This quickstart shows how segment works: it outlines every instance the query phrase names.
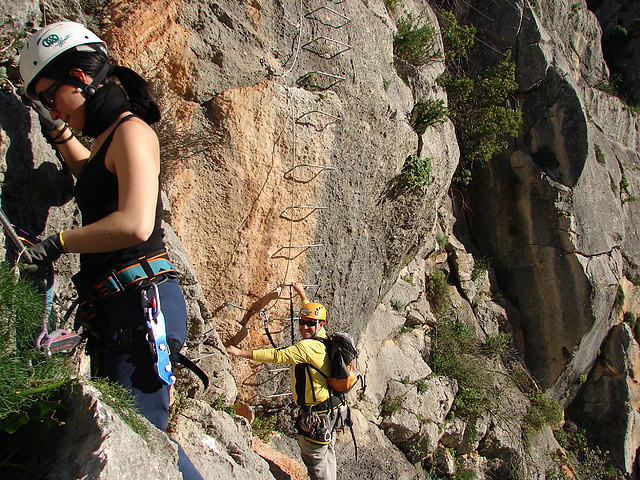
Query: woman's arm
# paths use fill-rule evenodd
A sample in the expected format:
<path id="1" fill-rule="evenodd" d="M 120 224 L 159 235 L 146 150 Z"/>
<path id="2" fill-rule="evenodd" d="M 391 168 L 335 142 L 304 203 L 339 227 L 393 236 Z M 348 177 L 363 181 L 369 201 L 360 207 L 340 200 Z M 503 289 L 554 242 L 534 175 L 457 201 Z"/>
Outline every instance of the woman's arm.
<path id="1" fill-rule="evenodd" d="M 90 151 L 80 143 L 80 142 L 73 134 L 71 130 L 67 128 L 67 131 L 63 132 L 61 136 L 54 142 L 57 142 L 71 138 L 63 143 L 55 144 L 55 148 L 59 151 L 62 156 L 67 167 L 73 176 L 77 178 L 79 173 L 86 162 L 90 155 Z M 51 138 L 55 138 L 59 134 L 60 129 L 50 131 Z"/>
<path id="2" fill-rule="evenodd" d="M 158 139 L 154 131 L 142 120 L 135 118 L 123 123 L 119 126 L 108 149 L 105 161 L 106 168 L 117 175 L 119 194 L 118 210 L 96 222 L 82 227 L 64 232 L 64 241 L 67 251 L 81 253 L 97 253 L 117 250 L 147 240 L 153 232 L 158 191 L 160 160 Z"/>

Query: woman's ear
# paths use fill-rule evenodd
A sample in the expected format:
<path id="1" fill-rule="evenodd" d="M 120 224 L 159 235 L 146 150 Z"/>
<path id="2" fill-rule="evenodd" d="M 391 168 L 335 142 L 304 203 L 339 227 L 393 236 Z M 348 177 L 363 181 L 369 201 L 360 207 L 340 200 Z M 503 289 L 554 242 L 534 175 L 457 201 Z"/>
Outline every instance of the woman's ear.
<path id="1" fill-rule="evenodd" d="M 88 77 L 81 69 L 77 68 L 73 68 L 69 70 L 68 74 L 70 77 L 80 81 L 81 82 L 87 84 L 89 84 Z"/>

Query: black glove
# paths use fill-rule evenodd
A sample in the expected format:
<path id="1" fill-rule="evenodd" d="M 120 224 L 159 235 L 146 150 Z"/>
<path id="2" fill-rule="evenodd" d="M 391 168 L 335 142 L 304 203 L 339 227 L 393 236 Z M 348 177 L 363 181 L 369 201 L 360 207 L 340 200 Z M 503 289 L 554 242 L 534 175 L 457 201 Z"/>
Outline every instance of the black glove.
<path id="1" fill-rule="evenodd" d="M 31 263 L 51 263 L 57 260 L 61 254 L 66 253 L 66 252 L 60 240 L 60 234 L 57 233 L 48 237 L 42 241 L 34 245 L 27 248 L 27 251 L 31 258 Z"/>
<path id="2" fill-rule="evenodd" d="M 30 100 L 31 104 L 31 107 L 38 115 L 39 120 L 42 127 L 50 137 L 51 133 L 50 132 L 55 129 L 59 129 L 64 123 L 61 119 L 54 120 L 52 119 L 49 111 L 45 109 L 41 102 L 36 100 Z"/>
<path id="3" fill-rule="evenodd" d="M 19 90 L 18 92 L 23 103 L 27 106 L 32 108 L 37 114 L 44 134 L 50 139 L 51 134 L 50 132 L 55 129 L 59 129 L 64 123 L 61 119 L 55 120 L 52 119 L 49 111 L 45 109 L 41 102 L 27 97 L 23 90 Z"/>
<path id="4" fill-rule="evenodd" d="M 33 283 L 37 287 L 38 291 L 42 292 L 46 291 L 46 286 L 51 276 L 51 272 L 52 266 L 49 264 L 20 264 L 20 275 Z"/>

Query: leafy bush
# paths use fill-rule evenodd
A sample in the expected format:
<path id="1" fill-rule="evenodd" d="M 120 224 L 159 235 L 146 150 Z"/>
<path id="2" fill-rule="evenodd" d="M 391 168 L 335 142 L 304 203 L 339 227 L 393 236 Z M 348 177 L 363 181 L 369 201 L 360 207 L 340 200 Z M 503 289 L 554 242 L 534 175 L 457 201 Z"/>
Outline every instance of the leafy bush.
<path id="1" fill-rule="evenodd" d="M 429 364 L 435 374 L 449 377 L 455 379 L 458 384 L 458 392 L 452 406 L 451 413 L 464 419 L 476 418 L 483 414 L 490 405 L 489 390 L 491 383 L 486 370 L 482 368 L 477 356 L 480 350 L 478 341 L 464 323 L 453 319 L 446 319 L 439 322 L 431 332 L 432 340 L 432 351 Z"/>
<path id="2" fill-rule="evenodd" d="M 35 340 L 40 332 L 44 304 L 43 298 L 28 281 L 17 279 L 9 266 L 3 263 L 0 268 L 0 469 L 2 478 L 35 480 L 46 471 L 46 461 L 54 441 L 56 429 L 60 424 L 60 417 L 63 412 L 60 399 L 60 388 L 67 383 L 71 371 L 69 357 L 63 354 L 55 354 L 48 356 L 35 348 Z"/>
<path id="3" fill-rule="evenodd" d="M 449 287 L 444 272 L 437 270 L 426 277 L 426 296 L 432 309 L 436 315 L 441 316 L 444 314 L 450 305 L 449 292 Z"/>
<path id="4" fill-rule="evenodd" d="M 425 133 L 426 129 L 431 126 L 441 124 L 446 120 L 446 108 L 442 99 L 434 100 L 430 99 L 423 102 L 418 102 L 413 109 L 410 116 L 410 124 L 416 133 L 421 136 Z"/>
<path id="5" fill-rule="evenodd" d="M 437 12 L 445 53 L 445 60 L 450 64 L 458 58 L 465 55 L 470 47 L 473 46 L 476 32 L 476 28 L 472 26 L 462 25 L 458 24 L 457 20 L 454 13 L 444 9 Z"/>
<path id="6" fill-rule="evenodd" d="M 418 189 L 429 184 L 431 180 L 430 176 L 431 170 L 431 160 L 428 158 L 422 158 L 417 155 L 409 155 L 405 161 L 399 178 L 401 183 L 412 190 Z"/>
<path id="7" fill-rule="evenodd" d="M 480 77 L 472 79 L 461 73 L 456 74 L 448 71 L 440 77 L 439 82 L 447 91 L 449 99 L 449 115 L 456 128 L 460 146 L 460 162 L 454 180 L 465 185 L 471 180 L 471 171 L 474 164 L 481 164 L 489 160 L 494 154 L 503 150 L 508 146 L 505 136 L 516 136 L 522 121 L 521 112 L 508 108 L 506 104 L 508 97 L 518 89 L 515 79 L 515 64 L 510 61 L 510 54 L 507 54 L 496 67 L 489 69 Z"/>
<path id="8" fill-rule="evenodd" d="M 394 54 L 399 58 L 415 66 L 420 66 L 442 58 L 441 53 L 436 46 L 436 32 L 435 28 L 427 23 L 420 25 L 423 21 L 414 17 L 412 14 L 408 14 L 397 22 L 398 31 L 394 37 L 393 45 L 394 49 Z"/>
<path id="9" fill-rule="evenodd" d="M 535 392 L 528 395 L 530 404 L 522 424 L 522 430 L 527 443 L 531 442 L 534 434 L 540 431 L 546 426 L 553 428 L 558 428 L 563 420 L 563 410 L 559 403 L 539 392 Z"/>
<path id="10" fill-rule="evenodd" d="M 554 435 L 559 444 L 567 451 L 570 461 L 580 478 L 588 479 L 609 480 L 623 480 L 625 477 L 612 463 L 609 452 L 603 451 L 598 447 L 593 448 L 589 446 L 586 435 L 584 430 L 579 430 L 575 432 L 564 429 L 554 430 Z M 551 480 L 563 480 L 567 477 L 562 473 L 562 467 L 560 465 L 547 473 L 547 478 Z"/>

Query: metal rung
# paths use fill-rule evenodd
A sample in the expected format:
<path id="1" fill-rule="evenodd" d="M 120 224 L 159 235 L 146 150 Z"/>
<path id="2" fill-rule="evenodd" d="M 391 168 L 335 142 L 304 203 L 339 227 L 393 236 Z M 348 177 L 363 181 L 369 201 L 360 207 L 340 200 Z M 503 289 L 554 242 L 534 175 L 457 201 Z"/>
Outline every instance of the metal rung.
<path id="1" fill-rule="evenodd" d="M 326 209 L 329 207 L 315 206 L 291 206 L 286 208 L 281 214 L 280 217 L 290 221 L 301 221 L 313 214 L 317 210 L 321 210 Z M 294 210 L 297 209 L 304 209 L 309 210 L 308 212 L 295 219 L 293 215 L 289 216 L 284 213 L 290 210 Z"/>
<path id="2" fill-rule="evenodd" d="M 343 42 L 323 36 L 320 36 L 301 46 L 301 48 L 317 55 L 325 59 L 329 60 L 353 48 L 351 46 Z M 312 44 L 314 48 L 311 48 Z"/>
<path id="3" fill-rule="evenodd" d="M 263 398 L 271 398 L 282 397 L 292 395 L 292 393 L 290 392 L 288 393 L 281 394 L 277 394 L 271 395 L 263 396 Z"/>
<path id="4" fill-rule="evenodd" d="M 330 125 L 335 124 L 342 120 L 342 118 L 338 116 L 317 110 L 313 110 L 308 112 L 307 112 L 297 118 L 295 122 L 297 124 L 307 126 L 313 126 L 317 132 L 322 131 Z M 313 120 L 316 115 L 318 117 L 315 122 L 315 124 Z"/>
<path id="5" fill-rule="evenodd" d="M 315 20 L 326 26 L 334 28 L 340 28 L 347 24 L 351 22 L 351 19 L 344 15 L 328 7 L 322 6 L 308 12 L 304 17 L 311 20 Z M 318 15 L 314 16 L 314 15 L 319 13 L 323 13 L 324 14 L 323 18 Z M 337 20 L 333 23 L 332 20 Z"/>
<path id="6" fill-rule="evenodd" d="M 294 256 L 278 256 L 279 252 L 286 250 L 302 249 L 303 251 L 312 248 L 318 247 L 322 247 L 324 244 L 311 244 L 309 245 L 305 245 L 287 246 L 279 248 L 276 252 L 273 253 L 271 257 L 272 259 L 276 258 L 280 258 L 295 259 L 304 252 L 301 252 Z"/>
<path id="7" fill-rule="evenodd" d="M 307 183 L 316 178 L 317 176 L 326 171 L 332 171 L 336 168 L 323 165 L 311 164 L 304 163 L 302 164 L 297 164 L 287 171 L 283 176 L 286 180 L 290 180 L 295 181 L 299 183 Z M 302 167 L 316 169 L 318 170 L 309 178 L 303 179 L 295 177 L 292 173 L 297 169 Z"/>
<path id="8" fill-rule="evenodd" d="M 291 369 L 287 368 L 281 368 L 279 369 L 268 369 L 267 371 L 270 373 L 281 372 L 285 371 L 289 371 Z"/>
<path id="9" fill-rule="evenodd" d="M 327 91 L 340 82 L 345 80 L 346 78 L 341 76 L 320 71 L 311 71 L 299 78 L 296 83 L 302 88 L 311 91 Z"/>
<path id="10" fill-rule="evenodd" d="M 291 209 L 310 209 L 315 210 L 322 209 L 326 209 L 329 207 L 319 206 L 290 206 L 285 208 L 285 211 Z"/>

